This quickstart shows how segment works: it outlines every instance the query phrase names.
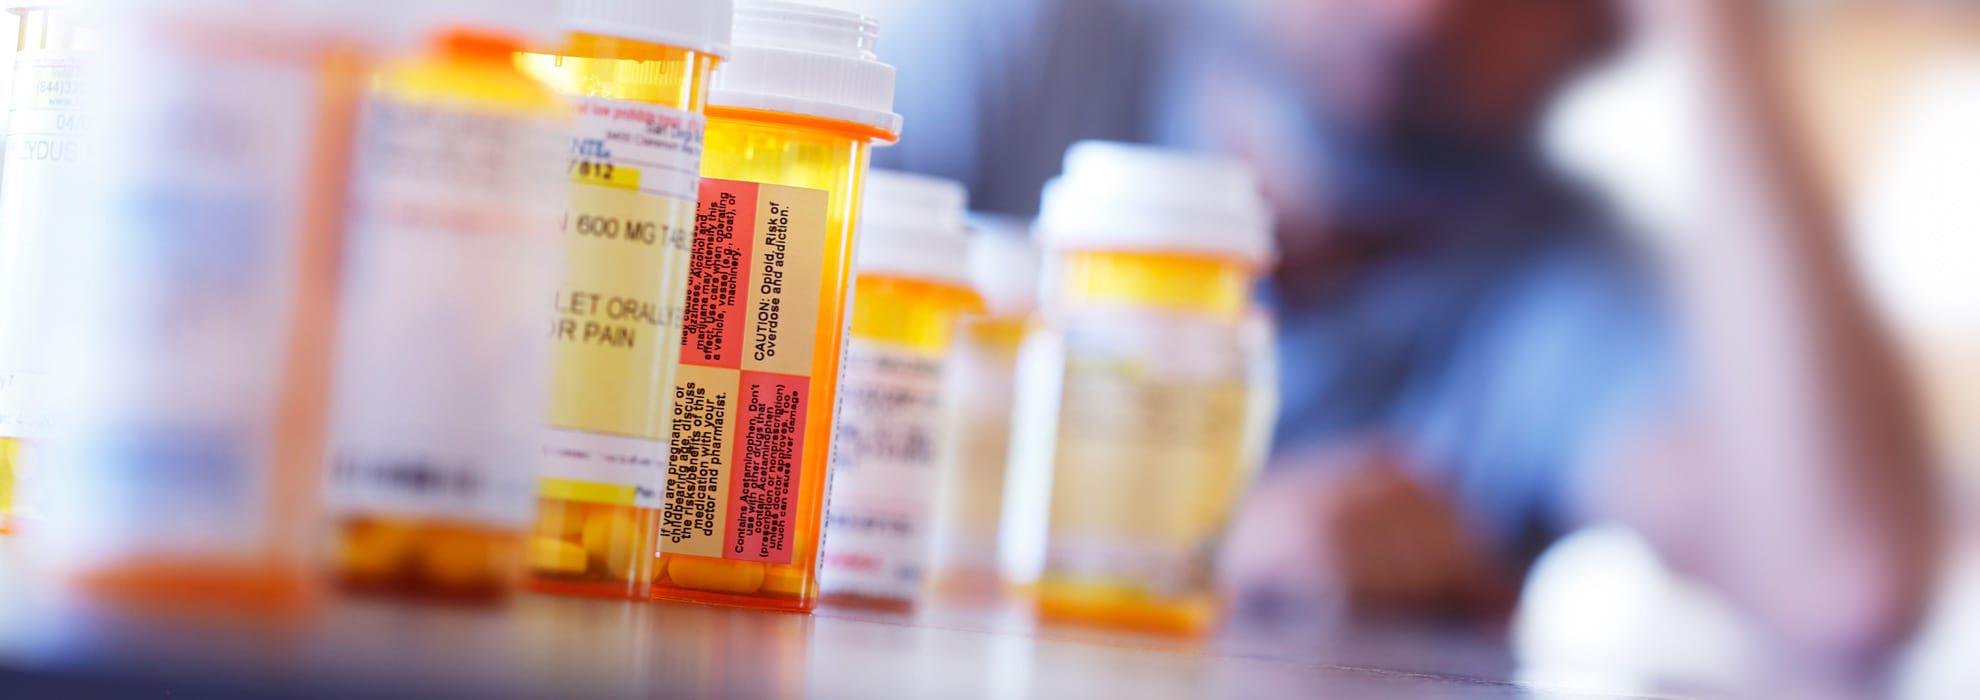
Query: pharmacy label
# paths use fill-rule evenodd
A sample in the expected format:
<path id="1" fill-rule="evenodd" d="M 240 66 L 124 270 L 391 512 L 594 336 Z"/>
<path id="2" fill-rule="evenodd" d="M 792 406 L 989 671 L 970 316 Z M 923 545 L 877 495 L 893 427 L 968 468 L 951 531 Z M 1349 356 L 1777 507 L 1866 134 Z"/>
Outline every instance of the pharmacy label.
<path id="1" fill-rule="evenodd" d="M 0 371 L 0 439 L 34 437 L 46 427 L 45 411 L 39 410 L 44 403 L 43 396 L 44 375 L 38 372 L 16 371 Z"/>
<path id="2" fill-rule="evenodd" d="M 1132 581 L 1157 594 L 1174 596 L 1206 587 L 1215 546 L 1233 504 L 1250 472 L 1245 444 L 1253 418 L 1248 401 L 1248 356 L 1236 325 L 1186 317 L 1147 313 L 1072 314 L 1063 321 L 1063 355 L 1048 362 L 1060 366 L 1050 502 L 1050 534 L 1046 565 L 1055 576 L 1087 580 Z"/>
<path id="3" fill-rule="evenodd" d="M 293 513 L 271 508 L 270 489 L 284 487 L 282 461 L 315 427 L 296 424 L 283 399 L 309 387 L 294 344 L 304 329 L 328 325 L 305 287 L 308 265 L 328 263 L 306 254 L 319 239 L 296 216 L 312 202 L 313 148 L 324 124 L 322 66 L 310 61 L 210 50 L 145 30 L 107 46 L 101 89 L 89 91 L 100 125 L 87 126 L 90 187 L 67 188 L 81 206 L 72 211 L 44 210 L 63 273 L 47 277 L 54 294 L 44 299 L 64 322 L 49 324 L 48 377 L 60 377 L 62 390 L 46 392 L 62 421 L 51 427 L 44 493 L 49 511 L 92 514 L 49 534 L 62 542 L 56 549 L 122 556 L 144 551 L 217 559 L 263 555 L 294 523 Z M 63 139 L 81 124 L 49 117 L 76 107 L 69 67 L 31 59 L 15 85 L 15 136 Z M 19 148 L 23 141 L 11 139 L 4 179 L 9 192 L 46 166 L 66 162 L 67 146 Z M 26 194 L 21 201 L 57 202 L 60 198 Z"/>
<path id="4" fill-rule="evenodd" d="M 791 562 L 804 448 L 810 432 L 824 427 L 808 425 L 826 226 L 825 191 L 742 181 L 703 179 L 683 322 L 681 369 L 675 393 L 673 437 L 662 518 L 662 552 L 782 564 Z"/>
<path id="5" fill-rule="evenodd" d="M 5 178 L 0 178 L 0 438 L 31 437 L 45 427 L 47 411 L 39 388 L 46 360 L 41 350 L 48 343 L 48 270 L 52 267 L 51 246 L 54 237 L 75 228 L 69 198 L 75 191 L 86 115 L 82 107 L 84 55 L 64 50 L 31 50 L 17 53 L 6 138 Z"/>
<path id="6" fill-rule="evenodd" d="M 360 122 L 339 348 L 329 492 L 333 511 L 440 519 L 505 527 L 525 525 L 533 511 L 538 433 L 544 413 L 543 379 L 550 341 L 543 329 L 543 300 L 553 298 L 558 257 L 557 220 L 567 190 L 556 185 L 563 126 L 552 118 L 438 106 L 379 97 L 367 104 Z"/>
<path id="7" fill-rule="evenodd" d="M 944 374 L 944 395 L 950 397 L 944 412 L 942 474 L 938 477 L 936 569 L 995 571 L 1007 466 L 1010 454 L 1016 355 L 1025 328 L 1022 319 L 998 318 L 968 318 L 961 320 Z"/>
<path id="8" fill-rule="evenodd" d="M 931 544 L 931 502 L 935 495 L 937 468 L 943 447 L 942 428 L 943 359 L 940 355 L 892 344 L 857 338 L 849 340 L 842 360 L 841 401 L 834 434 L 832 499 L 826 517 L 826 538 L 830 543 L 820 577 L 823 591 L 888 598 L 910 598 L 917 592 Z"/>
<path id="9" fill-rule="evenodd" d="M 665 486 L 669 426 L 680 341 L 680 320 L 692 243 L 704 117 L 688 111 L 647 103 L 584 97 L 575 103 L 577 114 L 567 153 L 568 199 L 560 238 L 565 252 L 563 283 L 555 295 L 551 328 L 553 378 L 541 471 L 543 496 L 577 501 L 660 508 Z"/>

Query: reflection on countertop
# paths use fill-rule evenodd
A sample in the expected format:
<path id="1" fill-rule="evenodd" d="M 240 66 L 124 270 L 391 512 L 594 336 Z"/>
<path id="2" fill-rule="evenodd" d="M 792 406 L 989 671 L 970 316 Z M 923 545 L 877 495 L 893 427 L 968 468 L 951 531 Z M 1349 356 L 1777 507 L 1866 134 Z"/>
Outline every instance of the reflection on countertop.
<path id="1" fill-rule="evenodd" d="M 828 608 L 812 615 L 529 595 L 500 610 L 418 606 L 389 601 L 332 599 L 293 625 L 217 620 L 207 616 L 114 613 L 63 600 L 30 577 L 14 542 L 0 544 L 0 685 L 9 697 L 125 697 L 169 692 L 190 697 L 761 697 L 1268 697 L 1295 696 L 1424 697 L 1723 695 L 1731 688 L 1775 687 L 1733 674 L 1709 677 L 1713 686 L 1682 674 L 1662 676 L 1593 659 L 1555 659 L 1532 631 L 1391 622 L 1234 628 L 1206 641 L 1125 635 L 1035 624 L 1025 609 L 1010 600 L 939 601 L 910 615 Z M 1936 684 L 1910 696 L 1935 696 Z"/>

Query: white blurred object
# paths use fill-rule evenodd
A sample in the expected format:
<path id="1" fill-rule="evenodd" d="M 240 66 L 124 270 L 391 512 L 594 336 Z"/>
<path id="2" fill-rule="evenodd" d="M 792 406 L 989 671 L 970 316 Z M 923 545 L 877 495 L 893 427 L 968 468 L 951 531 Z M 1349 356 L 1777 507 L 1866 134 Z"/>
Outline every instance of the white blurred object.
<path id="1" fill-rule="evenodd" d="M 1861 189 L 1851 200 L 1855 248 L 1875 298 L 1903 331 L 1927 381 L 1921 382 L 1945 453 L 1956 463 L 1980 464 L 1980 370 L 1980 288 L 1974 265 L 1980 260 L 1980 209 L 1973 205 L 1980 172 L 1980 55 L 1969 53 L 1925 71 L 1904 93 Z"/>
<path id="2" fill-rule="evenodd" d="M 1640 40 L 1609 64 L 1590 72 L 1567 90 L 1553 106 L 1543 128 L 1543 146 L 1550 159 L 1607 195 L 1639 232 L 1655 236 L 1675 236 L 1685 230 L 1688 214 L 1698 211 L 1708 194 L 1701 189 L 1702 124 L 1696 89 L 1687 77 L 1694 74 L 1688 55 L 1678 47 L 1651 40 Z"/>
<path id="3" fill-rule="evenodd" d="M 1903 324 L 1940 333 L 1980 336 L 1980 275 L 1975 274 L 1976 261 L 1980 261 L 1980 208 L 1973 206 L 1980 183 L 1980 57 L 1969 57 L 1926 71 L 1903 99 L 1862 190 L 1855 199 L 1852 214 L 1858 250 L 1877 298 Z"/>
<path id="4" fill-rule="evenodd" d="M 1910 653 L 1903 658 L 1896 670 L 1892 697 L 1924 699 L 1934 698 L 1974 697 L 1976 689 L 1980 689 L 1980 667 L 1973 663 L 1973 650 L 1980 647 L 1980 548 L 1969 543 L 1958 549 L 1938 589 L 1941 593 L 1925 625 L 1916 636 Z"/>
<path id="5" fill-rule="evenodd" d="M 1576 532 L 1556 543 L 1533 565 L 1513 627 L 1513 648 L 1522 667 L 1521 680 L 1542 686 L 1585 686 L 1595 680 L 1638 684 L 1635 692 L 1654 693 L 1673 681 L 1705 687 L 1740 687 L 1756 661 L 1757 638 L 1720 598 L 1673 575 L 1657 558 L 1649 543 L 1633 532 L 1618 526 L 1600 525 Z"/>
<path id="6" fill-rule="evenodd" d="M 959 182 L 914 174 L 876 169 L 870 172 L 865 189 L 858 244 L 858 270 L 860 274 L 882 274 L 966 286 L 971 285 L 971 242 L 964 229 L 967 192 Z"/>
<path id="7" fill-rule="evenodd" d="M 1037 227 L 1038 243 L 1048 251 L 1097 250 L 1198 254 L 1235 259 L 1260 268 L 1270 265 L 1275 256 L 1270 209 L 1260 193 L 1256 177 L 1243 162 L 1215 156 L 1126 143 L 1083 140 L 1067 150 L 1063 174 L 1045 183 Z"/>
<path id="8" fill-rule="evenodd" d="M 971 236 L 970 275 L 973 286 L 983 298 L 989 312 L 998 315 L 1017 315 L 1028 314 L 1037 307 L 1042 261 L 1039 251 L 1022 224 L 997 221 L 988 217 L 980 217 L 970 225 L 976 232 Z"/>

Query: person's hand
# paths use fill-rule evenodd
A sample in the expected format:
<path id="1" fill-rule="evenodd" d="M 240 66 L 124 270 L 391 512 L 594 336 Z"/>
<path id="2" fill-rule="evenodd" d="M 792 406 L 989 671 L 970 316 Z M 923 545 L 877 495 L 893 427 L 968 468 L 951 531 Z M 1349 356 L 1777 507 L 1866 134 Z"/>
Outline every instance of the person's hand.
<path id="1" fill-rule="evenodd" d="M 1404 467 L 1404 457 L 1390 447 L 1358 446 L 1307 455 L 1278 465 L 1264 476 L 1239 511 L 1226 546 L 1222 574 L 1240 617 L 1316 617 L 1334 614 L 1398 613 L 1431 616 L 1501 615 L 1510 608 L 1514 586 L 1487 558 L 1474 536 L 1467 532 L 1448 498 L 1419 484 Z"/>

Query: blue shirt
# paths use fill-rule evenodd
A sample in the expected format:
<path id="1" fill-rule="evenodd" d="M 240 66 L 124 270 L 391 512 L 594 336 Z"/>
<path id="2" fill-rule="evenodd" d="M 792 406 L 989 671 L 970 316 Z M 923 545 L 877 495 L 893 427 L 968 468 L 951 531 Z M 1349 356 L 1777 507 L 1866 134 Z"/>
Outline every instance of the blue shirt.
<path id="1" fill-rule="evenodd" d="M 1274 439 L 1278 454 L 1339 440 L 1372 437 L 1400 441 L 1425 480 L 1453 495 L 1472 525 L 1494 549 L 1512 559 L 1524 561 L 1572 524 L 1578 506 L 1571 500 L 1607 439 L 1652 404 L 1670 372 L 1668 340 L 1649 277 L 1614 228 L 1569 216 L 1564 221 L 1532 221 L 1533 229 L 1442 232 L 1429 244 L 1358 260 L 1359 269 L 1317 293 L 1279 296 L 1282 411 Z"/>

